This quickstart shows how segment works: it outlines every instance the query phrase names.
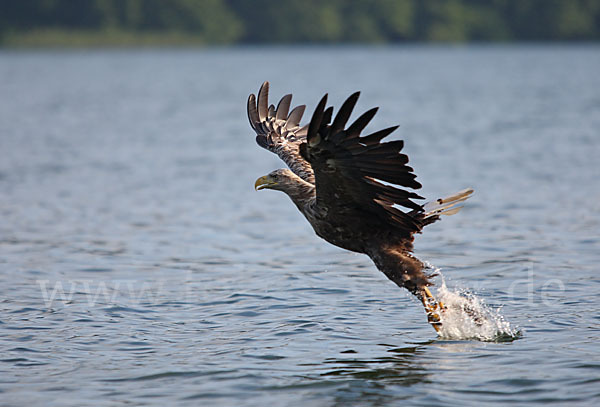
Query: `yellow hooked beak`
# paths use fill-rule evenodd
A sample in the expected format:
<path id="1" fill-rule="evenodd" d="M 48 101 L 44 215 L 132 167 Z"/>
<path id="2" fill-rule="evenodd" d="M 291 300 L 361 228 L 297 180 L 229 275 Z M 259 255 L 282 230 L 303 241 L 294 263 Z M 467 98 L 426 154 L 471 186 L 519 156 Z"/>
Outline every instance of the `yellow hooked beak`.
<path id="1" fill-rule="evenodd" d="M 265 176 L 258 178 L 255 183 L 255 190 L 260 190 L 265 188 L 269 188 L 277 184 L 269 175 L 265 175 Z"/>

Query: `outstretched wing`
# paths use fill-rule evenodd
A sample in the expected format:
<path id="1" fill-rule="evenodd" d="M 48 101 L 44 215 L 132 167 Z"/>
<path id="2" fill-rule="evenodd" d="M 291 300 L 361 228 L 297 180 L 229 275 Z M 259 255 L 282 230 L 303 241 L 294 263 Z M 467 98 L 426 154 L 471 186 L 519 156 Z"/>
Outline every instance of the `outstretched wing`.
<path id="1" fill-rule="evenodd" d="M 300 127 L 299 124 L 305 109 L 305 105 L 299 105 L 289 112 L 292 98 L 291 94 L 285 95 L 278 104 L 277 108 L 268 104 L 269 83 L 265 81 L 258 92 L 258 101 L 253 93 L 248 99 L 247 111 L 250 124 L 257 134 L 256 141 L 262 147 L 277 154 L 288 166 L 293 172 L 304 180 L 314 184 L 314 178 L 313 171 L 310 165 L 299 153 L 299 145 L 306 141 L 307 126 Z"/>
<path id="2" fill-rule="evenodd" d="M 423 206 L 411 200 L 424 198 L 404 188 L 419 189 L 422 185 L 415 180 L 416 176 L 408 165 L 408 157 L 401 153 L 403 140 L 381 142 L 384 138 L 394 131 L 398 126 L 387 128 L 366 136 L 360 136 L 361 132 L 375 115 L 377 107 L 367 111 L 346 128 L 347 123 L 359 96 L 359 91 L 349 97 L 343 104 L 331 124 L 333 107 L 325 109 L 327 94 L 323 97 L 315 110 L 308 128 L 307 139 L 300 147 L 300 153 L 310 164 L 314 170 L 317 202 L 319 206 L 329 208 L 328 214 L 350 213 L 354 211 L 369 212 L 407 235 L 421 230 L 424 225 L 434 219 L 423 219 Z M 401 211 L 397 206 L 412 209 L 407 213 Z"/>

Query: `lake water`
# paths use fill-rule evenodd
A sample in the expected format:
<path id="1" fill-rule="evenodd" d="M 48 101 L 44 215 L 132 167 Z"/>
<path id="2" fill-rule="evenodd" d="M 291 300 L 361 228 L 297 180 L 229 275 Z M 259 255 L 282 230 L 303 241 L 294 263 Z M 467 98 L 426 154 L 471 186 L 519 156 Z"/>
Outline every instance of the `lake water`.
<path id="1" fill-rule="evenodd" d="M 598 405 L 600 401 L 600 47 L 594 46 L 408 47 L 390 48 L 251 48 L 206 50 L 0 51 L 0 406 L 87 406 L 116 405 L 296 406 L 465 405 Z M 401 124 L 394 137 L 402 138 L 426 197 L 434 198 L 471 186 L 476 192 L 460 213 L 428 227 L 416 240 L 415 255 L 441 269 L 448 291 L 473 295 L 522 337 L 509 342 L 438 338 L 416 300 L 387 280 L 366 257 L 338 249 L 317 238 L 287 197 L 274 191 L 254 192 L 254 179 L 284 165 L 275 156 L 257 146 L 245 115 L 246 98 L 265 80 L 271 81 L 272 99 L 290 92 L 311 111 L 325 91 L 336 107 L 353 91 L 362 90 L 358 110 L 381 107 L 369 130 Z"/>

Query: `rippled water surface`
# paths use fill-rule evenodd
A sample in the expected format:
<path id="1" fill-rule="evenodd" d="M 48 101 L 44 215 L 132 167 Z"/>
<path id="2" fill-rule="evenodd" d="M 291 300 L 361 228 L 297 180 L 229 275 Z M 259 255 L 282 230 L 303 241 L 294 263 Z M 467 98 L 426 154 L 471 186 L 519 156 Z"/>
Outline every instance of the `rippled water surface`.
<path id="1" fill-rule="evenodd" d="M 0 55 L 0 405 L 46 406 L 151 405 L 263 406 L 398 405 L 565 404 L 596 405 L 600 402 L 600 236 L 600 50 L 596 47 L 526 47 L 480 48 L 366 48 L 7 52 Z M 417 301 L 385 279 L 366 257 L 342 251 L 317 238 L 286 196 L 274 191 L 254 192 L 254 179 L 283 164 L 276 157 L 256 146 L 245 116 L 246 96 L 270 79 L 274 98 L 293 91 L 296 103 L 307 103 L 309 112 L 326 90 L 337 107 L 350 92 L 362 90 L 359 110 L 382 106 L 370 130 L 401 124 L 394 136 L 403 139 L 426 196 L 434 198 L 470 186 L 477 190 L 461 213 L 429 227 L 416 241 L 416 255 L 441 269 L 449 291 L 470 293 L 524 336 L 508 343 L 438 339 Z"/>

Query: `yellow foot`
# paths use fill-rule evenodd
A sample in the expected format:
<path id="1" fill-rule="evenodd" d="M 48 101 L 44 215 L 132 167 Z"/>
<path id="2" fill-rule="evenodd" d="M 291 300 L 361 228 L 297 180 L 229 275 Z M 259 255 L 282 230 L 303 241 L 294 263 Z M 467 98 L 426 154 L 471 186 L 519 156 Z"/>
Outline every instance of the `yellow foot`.
<path id="1" fill-rule="evenodd" d="M 428 321 L 434 328 L 438 333 L 440 330 L 442 325 L 441 314 L 445 308 L 444 304 L 437 301 L 433 296 L 428 288 L 425 286 L 421 292 L 420 298 L 422 302 L 426 312 Z"/>

